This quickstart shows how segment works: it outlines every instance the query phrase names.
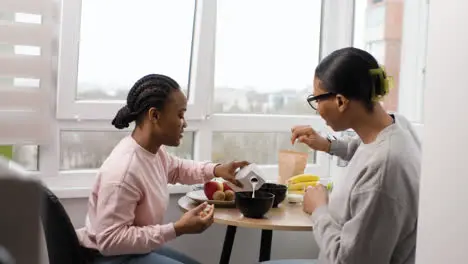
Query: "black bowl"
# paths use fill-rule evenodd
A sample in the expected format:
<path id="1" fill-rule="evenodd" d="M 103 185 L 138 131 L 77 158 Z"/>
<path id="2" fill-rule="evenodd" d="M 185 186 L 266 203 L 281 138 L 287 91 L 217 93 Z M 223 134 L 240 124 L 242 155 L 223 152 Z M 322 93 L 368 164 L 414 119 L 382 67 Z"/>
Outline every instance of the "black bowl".
<path id="1" fill-rule="evenodd" d="M 286 197 L 287 193 L 287 186 L 282 184 L 268 183 L 264 183 L 260 188 L 259 190 L 262 191 L 268 192 L 274 194 L 275 196 L 273 204 L 273 208 L 277 208 L 280 203 L 283 202 Z"/>
<path id="2" fill-rule="evenodd" d="M 274 194 L 262 191 L 257 190 L 255 193 L 255 198 L 252 198 L 252 192 L 236 192 L 235 195 L 236 196 L 235 201 L 236 208 L 238 208 L 245 217 L 254 218 L 263 218 L 266 213 L 271 209 L 274 201 Z"/>

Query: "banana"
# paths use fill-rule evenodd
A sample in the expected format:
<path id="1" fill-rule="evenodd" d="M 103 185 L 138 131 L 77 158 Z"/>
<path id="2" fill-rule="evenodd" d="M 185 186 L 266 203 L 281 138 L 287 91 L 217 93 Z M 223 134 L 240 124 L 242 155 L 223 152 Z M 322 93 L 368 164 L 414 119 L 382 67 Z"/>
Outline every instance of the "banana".
<path id="1" fill-rule="evenodd" d="M 288 181 L 288 183 L 293 184 L 302 182 L 306 182 L 319 181 L 320 179 L 320 177 L 312 174 L 302 174 L 291 177 Z"/>
<path id="2" fill-rule="evenodd" d="M 310 181 L 308 182 L 300 182 L 288 185 L 288 190 L 304 190 L 309 186 L 315 186 L 321 183 L 318 181 Z"/>
<path id="3" fill-rule="evenodd" d="M 315 186 L 318 184 L 320 184 L 320 182 L 310 182 L 306 183 L 299 183 L 292 185 L 288 185 L 288 193 L 304 194 L 307 187 L 308 186 Z M 328 191 L 332 191 L 333 187 L 333 183 L 331 182 L 330 182 L 326 184 L 325 187 Z"/>

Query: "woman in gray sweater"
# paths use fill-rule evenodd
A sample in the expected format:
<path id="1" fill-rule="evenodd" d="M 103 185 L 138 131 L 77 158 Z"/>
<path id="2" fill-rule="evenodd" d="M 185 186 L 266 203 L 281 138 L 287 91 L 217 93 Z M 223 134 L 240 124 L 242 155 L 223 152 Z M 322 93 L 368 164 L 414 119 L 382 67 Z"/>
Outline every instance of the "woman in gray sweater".
<path id="1" fill-rule="evenodd" d="M 322 117 L 333 130 L 338 131 L 353 129 L 359 137 L 351 140 L 338 140 L 330 141 L 322 137 L 308 126 L 297 126 L 292 129 L 292 141 L 298 140 L 319 151 L 324 151 L 349 161 L 346 175 L 336 180 L 334 188 L 330 196 L 323 186 L 309 187 L 304 197 L 303 210 L 311 215 L 315 239 L 320 249 L 319 259 L 314 262 L 310 260 L 283 261 L 270 263 L 366 264 L 415 264 L 415 256 L 421 150 L 421 144 L 409 122 L 402 116 L 395 114 L 388 114 L 379 103 L 389 91 L 389 79 L 385 71 L 369 53 L 355 48 L 345 48 L 334 52 L 324 59 L 316 68 L 314 84 L 314 94 L 308 98 L 308 102 Z"/>

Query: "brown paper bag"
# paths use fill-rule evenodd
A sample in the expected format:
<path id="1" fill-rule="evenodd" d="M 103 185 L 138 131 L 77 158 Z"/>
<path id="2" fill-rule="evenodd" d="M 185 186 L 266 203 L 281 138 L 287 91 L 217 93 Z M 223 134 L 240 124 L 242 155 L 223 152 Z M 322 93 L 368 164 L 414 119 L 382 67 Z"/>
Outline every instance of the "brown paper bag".
<path id="1" fill-rule="evenodd" d="M 278 183 L 283 184 L 287 184 L 288 179 L 294 176 L 299 174 L 303 174 L 307 163 L 308 157 L 308 153 L 292 151 L 293 150 L 280 150 L 278 160 L 279 172 Z"/>

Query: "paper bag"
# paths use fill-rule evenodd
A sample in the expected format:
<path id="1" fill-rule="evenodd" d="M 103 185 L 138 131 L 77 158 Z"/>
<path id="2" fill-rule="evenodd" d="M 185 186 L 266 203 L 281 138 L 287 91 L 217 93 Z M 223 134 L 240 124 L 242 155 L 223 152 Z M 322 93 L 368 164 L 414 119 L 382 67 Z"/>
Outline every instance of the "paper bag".
<path id="1" fill-rule="evenodd" d="M 299 174 L 303 174 L 307 163 L 308 157 L 308 153 L 292 151 L 293 150 L 279 150 L 278 162 L 279 172 L 278 183 L 283 184 L 287 184 L 288 179 L 294 176 Z"/>

